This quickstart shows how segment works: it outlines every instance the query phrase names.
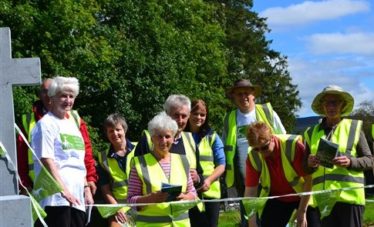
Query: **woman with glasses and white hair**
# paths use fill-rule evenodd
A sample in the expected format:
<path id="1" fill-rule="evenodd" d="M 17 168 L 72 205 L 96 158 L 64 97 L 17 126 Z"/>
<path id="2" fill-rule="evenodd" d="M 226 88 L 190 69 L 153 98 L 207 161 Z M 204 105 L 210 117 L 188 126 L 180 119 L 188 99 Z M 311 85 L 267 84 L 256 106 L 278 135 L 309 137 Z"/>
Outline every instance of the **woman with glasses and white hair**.
<path id="1" fill-rule="evenodd" d="M 32 144 L 37 156 L 51 175 L 62 188 L 62 192 L 53 194 L 46 197 L 39 202 L 45 210 L 48 216 L 44 219 L 48 226 L 66 227 L 77 226 L 85 226 L 85 202 L 92 204 L 93 202 L 92 195 L 86 180 L 86 170 L 84 162 L 85 150 L 83 138 L 76 123 L 74 118 L 69 116 L 68 112 L 73 108 L 74 102 L 79 92 L 79 83 L 77 79 L 72 77 L 54 77 L 48 89 L 48 94 L 51 103 L 50 110 L 37 124 L 32 133 Z M 34 162 L 36 177 L 37 182 L 41 172 L 41 167 L 38 161 Z M 36 226 L 41 226 L 40 221 L 37 221 Z M 40 188 L 35 188 L 35 190 L 43 190 L 43 186 Z"/>

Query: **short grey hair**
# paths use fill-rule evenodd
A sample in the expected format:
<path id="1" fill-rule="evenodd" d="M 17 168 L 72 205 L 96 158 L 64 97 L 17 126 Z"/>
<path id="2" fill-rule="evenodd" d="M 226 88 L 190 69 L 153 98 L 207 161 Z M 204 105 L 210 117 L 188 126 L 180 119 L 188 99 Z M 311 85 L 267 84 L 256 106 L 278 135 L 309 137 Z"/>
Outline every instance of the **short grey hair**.
<path id="1" fill-rule="evenodd" d="M 121 114 L 117 113 L 112 113 L 114 114 L 110 114 L 104 121 L 103 125 L 105 133 L 109 127 L 114 127 L 118 124 L 121 124 L 123 128 L 125 133 L 127 132 L 128 128 L 128 126 L 125 119 Z"/>
<path id="2" fill-rule="evenodd" d="M 175 108 L 179 108 L 187 105 L 189 113 L 191 110 L 191 102 L 189 98 L 187 96 L 179 94 L 173 94 L 168 97 L 164 104 L 164 111 L 168 114 L 172 113 L 171 112 L 171 109 Z"/>
<path id="3" fill-rule="evenodd" d="M 51 97 L 52 97 L 61 92 L 66 91 L 72 91 L 75 98 L 79 93 L 79 82 L 77 78 L 73 77 L 64 77 L 58 76 L 53 78 L 51 83 L 48 89 L 48 96 Z"/>
<path id="4" fill-rule="evenodd" d="M 153 136 L 156 134 L 156 130 L 171 130 L 173 135 L 174 136 L 175 136 L 178 130 L 178 126 L 175 120 L 174 120 L 164 112 L 161 112 L 155 116 L 148 124 L 148 131 L 149 131 L 151 136 Z"/>

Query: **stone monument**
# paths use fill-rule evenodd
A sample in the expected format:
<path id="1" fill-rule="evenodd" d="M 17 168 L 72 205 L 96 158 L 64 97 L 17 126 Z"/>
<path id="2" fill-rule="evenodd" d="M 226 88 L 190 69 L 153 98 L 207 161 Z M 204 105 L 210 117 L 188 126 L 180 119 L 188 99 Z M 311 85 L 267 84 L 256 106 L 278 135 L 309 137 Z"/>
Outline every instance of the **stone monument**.
<path id="1" fill-rule="evenodd" d="M 12 59 L 11 52 L 10 28 L 0 28 L 0 140 L 3 144 L 11 160 L 11 162 L 5 157 L 0 158 L 0 227 L 21 226 L 33 226 L 31 215 L 31 203 L 29 197 L 18 195 L 18 184 L 16 175 L 17 161 L 15 139 L 13 94 L 12 87 L 18 85 L 35 85 L 41 83 L 41 68 L 39 58 L 34 58 Z"/>

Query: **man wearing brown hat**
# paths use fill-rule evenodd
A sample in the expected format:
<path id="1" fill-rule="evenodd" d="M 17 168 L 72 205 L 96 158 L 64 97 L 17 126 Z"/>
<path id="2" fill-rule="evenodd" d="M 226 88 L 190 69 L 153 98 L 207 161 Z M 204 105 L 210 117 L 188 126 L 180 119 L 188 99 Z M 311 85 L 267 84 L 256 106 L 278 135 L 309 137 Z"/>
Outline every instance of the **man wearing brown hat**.
<path id="1" fill-rule="evenodd" d="M 235 105 L 237 109 L 231 111 L 225 116 L 222 140 L 224 141 L 226 158 L 226 171 L 225 180 L 228 188 L 235 186 L 238 196 L 243 196 L 245 187 L 244 185 L 245 179 L 245 165 L 249 149 L 248 142 L 246 136 L 247 127 L 252 123 L 259 121 L 265 122 L 271 129 L 273 134 L 284 134 L 286 132 L 278 115 L 272 108 L 271 103 L 261 104 L 255 104 L 255 97 L 259 96 L 261 92 L 261 88 L 257 85 L 253 85 L 248 79 L 239 79 L 226 91 L 226 95 Z M 247 224 L 242 215 L 242 225 L 245 226 Z"/>
<path id="2" fill-rule="evenodd" d="M 371 169 L 373 165 L 371 153 L 362 128 L 363 121 L 343 118 L 351 113 L 354 105 L 354 98 L 340 87 L 335 85 L 329 85 L 313 99 L 312 108 L 314 112 L 323 117 L 322 122 L 307 129 L 304 134 L 306 145 L 306 151 L 308 155 L 307 166 L 306 171 L 312 173 L 312 191 L 347 188 L 353 188 L 355 189 L 338 191 L 338 194 L 332 193 L 325 194 L 325 196 L 313 196 L 313 203 L 314 217 L 308 219 L 308 226 L 319 226 L 319 216 L 322 215 L 322 226 L 362 226 L 362 217 L 365 205 L 364 180 L 365 182 L 363 170 Z M 331 158 L 328 154 L 323 155 L 323 150 L 330 150 L 332 154 Z M 330 144 L 328 149 L 321 149 L 321 144 Z M 324 205 L 327 199 L 332 202 L 328 205 Z"/>

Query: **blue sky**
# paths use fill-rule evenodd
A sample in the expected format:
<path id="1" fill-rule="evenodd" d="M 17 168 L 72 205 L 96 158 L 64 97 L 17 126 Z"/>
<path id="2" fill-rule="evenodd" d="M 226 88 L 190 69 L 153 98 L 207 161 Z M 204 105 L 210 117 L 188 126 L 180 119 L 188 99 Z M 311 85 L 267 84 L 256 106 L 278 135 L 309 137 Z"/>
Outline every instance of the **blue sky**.
<path id="1" fill-rule="evenodd" d="M 374 3 L 367 0 L 319 0 L 307 1 L 285 0 L 254 0 L 252 11 L 259 13 L 260 17 L 265 17 L 271 32 L 266 35 L 268 40 L 272 40 L 271 48 L 288 57 L 289 69 L 293 84 L 297 85 L 300 92 L 300 97 L 303 105 L 297 113 L 300 117 L 312 116 L 316 115 L 311 111 L 310 105 L 315 95 L 328 85 L 335 84 L 340 86 L 352 94 L 355 99 L 355 108 L 363 101 L 374 101 Z"/>

